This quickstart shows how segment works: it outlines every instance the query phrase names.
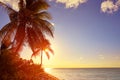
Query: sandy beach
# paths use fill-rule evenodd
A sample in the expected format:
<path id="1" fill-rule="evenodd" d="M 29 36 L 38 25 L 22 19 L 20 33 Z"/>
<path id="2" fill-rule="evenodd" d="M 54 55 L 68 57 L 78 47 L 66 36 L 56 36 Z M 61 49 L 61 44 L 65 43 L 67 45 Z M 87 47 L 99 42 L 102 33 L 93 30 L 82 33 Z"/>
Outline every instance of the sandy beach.
<path id="1" fill-rule="evenodd" d="M 44 71 L 39 74 L 40 76 L 40 80 L 60 80 L 58 78 L 52 75 L 47 73 L 47 72 Z"/>

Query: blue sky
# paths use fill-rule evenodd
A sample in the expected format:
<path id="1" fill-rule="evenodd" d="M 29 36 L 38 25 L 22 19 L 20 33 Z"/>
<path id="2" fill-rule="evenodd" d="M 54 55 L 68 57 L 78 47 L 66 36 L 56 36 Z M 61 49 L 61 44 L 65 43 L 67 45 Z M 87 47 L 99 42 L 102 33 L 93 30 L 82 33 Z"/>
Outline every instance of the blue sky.
<path id="1" fill-rule="evenodd" d="M 62 51 L 63 55 L 65 55 L 65 58 L 68 58 L 68 61 L 73 60 L 74 62 L 78 62 L 78 64 L 81 64 L 80 59 L 82 58 L 84 62 L 84 59 L 90 62 L 91 63 L 90 66 L 94 66 L 93 62 L 96 60 L 96 57 L 104 57 L 104 62 L 109 63 L 110 65 L 110 61 L 113 60 L 115 64 L 114 58 L 118 56 L 119 58 L 120 56 L 120 19 L 120 15 L 119 11 L 110 14 L 106 13 L 103 13 L 100 8 L 101 1 L 95 0 L 91 0 L 84 4 L 82 4 L 75 9 L 76 8 L 72 8 L 66 9 L 64 4 L 57 4 L 53 2 L 49 3 L 51 4 L 50 13 L 51 13 L 53 17 L 53 21 L 55 24 L 55 41 L 58 43 L 62 43 L 60 44 L 56 45 L 61 47 L 59 47 Z M 104 67 L 104 63 L 103 65 L 98 65 Z M 84 64 L 88 64 L 86 63 L 88 62 L 82 63 Z M 112 59 L 111 60 L 108 61 L 108 59 Z M 117 63 L 116 65 L 112 65 L 114 66 L 117 66 Z M 102 60 L 101 64 L 103 62 Z M 59 51 L 58 53 L 60 54 Z M 111 62 L 111 66 L 112 64 Z M 109 64 L 108 66 L 110 66 Z M 71 62 L 72 64 L 72 61 Z M 119 62 L 118 64 L 119 65 Z"/>
<path id="2" fill-rule="evenodd" d="M 119 9 L 116 11 L 105 13 L 101 10 L 101 6 L 102 0 L 89 0 L 85 3 L 80 5 L 76 8 L 67 8 L 66 9 L 65 4 L 59 3 L 54 2 L 56 1 L 51 1 L 49 2 L 51 6 L 49 10 L 53 18 L 53 20 L 51 20 L 55 25 L 54 39 L 51 39 L 53 50 L 54 48 L 55 54 L 49 61 L 45 60 L 44 65 L 46 65 L 48 67 L 94 67 L 120 67 L 120 62 L 119 64 L 120 58 L 120 13 Z M 5 11 L 0 9 L 1 14 L 0 17 L 0 27 L 7 23 L 8 19 L 8 18 Z"/>

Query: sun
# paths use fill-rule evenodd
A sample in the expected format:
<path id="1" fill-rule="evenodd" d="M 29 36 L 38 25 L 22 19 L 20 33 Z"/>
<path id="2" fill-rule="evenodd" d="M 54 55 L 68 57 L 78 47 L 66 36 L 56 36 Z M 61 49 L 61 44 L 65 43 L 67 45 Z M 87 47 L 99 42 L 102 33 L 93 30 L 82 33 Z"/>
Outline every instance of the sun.
<path id="1" fill-rule="evenodd" d="M 47 68 L 43 69 L 46 70 L 44 71 L 50 73 L 52 70 L 52 68 Z"/>
<path id="2" fill-rule="evenodd" d="M 47 47 L 46 49 L 45 47 L 44 52 L 48 52 L 49 51 Z"/>

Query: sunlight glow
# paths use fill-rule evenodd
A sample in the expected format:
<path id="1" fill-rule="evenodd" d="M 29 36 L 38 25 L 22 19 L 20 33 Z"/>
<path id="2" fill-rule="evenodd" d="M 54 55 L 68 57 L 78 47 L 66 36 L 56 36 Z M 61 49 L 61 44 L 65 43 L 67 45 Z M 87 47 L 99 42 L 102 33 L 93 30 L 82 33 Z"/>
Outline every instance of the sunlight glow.
<path id="1" fill-rule="evenodd" d="M 32 53 L 31 49 L 27 46 L 26 46 L 24 47 L 23 48 L 23 49 L 20 54 L 21 58 L 28 60 L 32 59 L 31 58 Z M 35 57 L 32 57 L 33 62 L 36 64 L 40 64 L 40 55 L 39 55 Z"/>
<path id="2" fill-rule="evenodd" d="M 32 52 L 30 48 L 28 46 L 24 46 L 22 51 L 20 53 L 20 57 L 24 59 L 29 60 L 31 59 Z M 39 53 L 37 56 L 33 56 L 32 59 L 35 64 L 40 64 L 41 60 L 41 57 Z M 45 62 L 49 60 L 48 59 L 45 53 L 45 52 L 49 52 L 50 51 L 46 48 L 43 53 L 43 62 L 47 63 Z"/>
<path id="3" fill-rule="evenodd" d="M 51 22 L 52 26 L 56 26 L 54 25 L 56 24 L 52 23 Z"/>
<path id="4" fill-rule="evenodd" d="M 50 73 L 52 69 L 53 68 L 47 68 L 43 69 L 46 70 L 44 71 Z"/>
<path id="5" fill-rule="evenodd" d="M 44 48 L 44 52 L 48 52 L 50 51 L 46 48 L 45 50 Z"/>
<path id="6" fill-rule="evenodd" d="M 26 46 L 24 46 L 22 51 L 20 53 L 20 57 L 24 59 L 29 60 L 31 59 L 32 52 L 30 48 Z"/>
<path id="7" fill-rule="evenodd" d="M 36 64 L 40 64 L 40 56 L 39 55 L 35 57 L 32 57 L 33 62 Z"/>

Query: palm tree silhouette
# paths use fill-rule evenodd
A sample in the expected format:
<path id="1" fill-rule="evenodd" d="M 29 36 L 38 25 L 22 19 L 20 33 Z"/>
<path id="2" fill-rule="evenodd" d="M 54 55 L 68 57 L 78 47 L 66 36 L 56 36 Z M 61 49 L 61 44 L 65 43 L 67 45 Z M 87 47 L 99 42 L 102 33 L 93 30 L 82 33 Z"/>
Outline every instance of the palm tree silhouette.
<path id="1" fill-rule="evenodd" d="M 49 60 L 50 57 L 49 52 L 53 54 L 54 54 L 54 52 L 51 47 L 51 45 L 49 41 L 50 40 L 44 39 L 41 46 L 41 50 L 36 51 L 32 56 L 36 56 L 40 54 L 41 58 L 40 62 L 41 60 L 41 68 L 43 64 L 43 54 L 44 52 Z"/>
<path id="2" fill-rule="evenodd" d="M 17 53 L 18 52 L 22 49 L 25 43 L 28 43 L 33 53 L 33 57 L 37 51 L 43 50 L 43 43 L 46 37 L 46 34 L 52 37 L 53 37 L 53 33 L 54 29 L 53 25 L 47 20 L 50 20 L 51 18 L 50 14 L 47 11 L 47 10 L 49 7 L 48 3 L 44 0 L 20 0 L 18 4 L 19 10 L 17 11 L 13 9 L 7 5 L 3 3 L 0 0 L 0 6 L 3 6 L 6 10 L 9 16 L 10 20 L 11 21 L 0 30 L 0 43 L 2 43 L 11 49 L 12 51 Z M 49 44 L 49 41 L 48 42 Z"/>

